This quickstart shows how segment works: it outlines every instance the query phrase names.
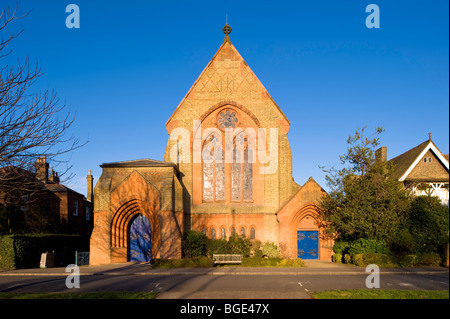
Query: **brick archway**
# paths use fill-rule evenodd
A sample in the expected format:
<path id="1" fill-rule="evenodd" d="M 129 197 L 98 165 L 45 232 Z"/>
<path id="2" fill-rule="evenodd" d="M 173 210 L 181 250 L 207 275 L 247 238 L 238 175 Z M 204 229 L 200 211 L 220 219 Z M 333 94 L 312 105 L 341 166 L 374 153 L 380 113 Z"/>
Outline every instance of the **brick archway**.
<path id="1" fill-rule="evenodd" d="M 152 228 L 151 236 L 152 248 L 152 256 L 157 256 L 161 246 L 160 225 L 159 218 L 152 208 L 150 204 L 137 199 L 133 199 L 124 203 L 114 214 L 111 221 L 111 251 L 113 262 L 125 262 L 130 260 L 129 251 L 129 231 L 131 224 L 135 217 L 141 214 L 148 219 Z"/>

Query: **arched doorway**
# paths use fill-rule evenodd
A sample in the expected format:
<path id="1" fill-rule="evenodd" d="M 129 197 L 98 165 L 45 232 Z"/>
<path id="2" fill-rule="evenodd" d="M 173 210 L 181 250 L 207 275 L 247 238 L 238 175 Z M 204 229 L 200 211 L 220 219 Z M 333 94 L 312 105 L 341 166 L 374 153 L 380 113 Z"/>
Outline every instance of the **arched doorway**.
<path id="1" fill-rule="evenodd" d="M 129 261 L 147 262 L 151 260 L 152 254 L 151 231 L 151 226 L 149 221 L 143 214 L 139 214 L 131 221 L 129 229 Z"/>

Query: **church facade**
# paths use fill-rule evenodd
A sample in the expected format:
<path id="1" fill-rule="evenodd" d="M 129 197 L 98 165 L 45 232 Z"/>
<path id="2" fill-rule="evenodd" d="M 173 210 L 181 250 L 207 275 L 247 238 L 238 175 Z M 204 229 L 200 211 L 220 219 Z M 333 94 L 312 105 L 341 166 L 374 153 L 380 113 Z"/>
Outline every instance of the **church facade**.
<path id="1" fill-rule="evenodd" d="M 91 265 L 157 258 L 182 258 L 182 238 L 188 230 L 202 231 L 210 238 L 227 238 L 232 235 L 239 235 L 254 240 L 278 243 L 282 257 L 330 260 L 332 243 L 322 238 L 317 218 L 317 203 L 326 192 L 311 178 L 303 185 L 296 184 L 292 175 L 292 156 L 288 139 L 290 122 L 230 41 L 229 34 L 232 30 L 227 24 L 223 30 L 226 35 L 223 43 L 168 120 L 166 126 L 169 137 L 163 162 L 149 159 L 102 164 L 102 174 L 95 187 L 94 231 L 91 237 L 91 252 L 90 261 Z M 139 248 L 146 245 L 147 255 Z"/>

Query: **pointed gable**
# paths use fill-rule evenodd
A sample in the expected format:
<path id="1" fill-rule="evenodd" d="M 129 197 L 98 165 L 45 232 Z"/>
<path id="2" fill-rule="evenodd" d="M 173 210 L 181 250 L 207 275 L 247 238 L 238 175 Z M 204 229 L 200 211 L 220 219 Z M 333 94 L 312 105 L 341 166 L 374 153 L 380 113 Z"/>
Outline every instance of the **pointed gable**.
<path id="1" fill-rule="evenodd" d="M 218 103 L 226 101 L 243 105 L 247 108 L 259 119 L 276 120 L 276 126 L 289 126 L 289 121 L 259 80 L 230 41 L 226 36 L 225 40 L 211 60 L 190 89 L 169 119 L 166 124 L 169 134 L 173 127 L 180 125 L 185 126 L 179 121 L 198 119 L 212 106 Z"/>
<path id="2" fill-rule="evenodd" d="M 448 171 L 449 169 L 449 162 L 432 141 L 431 138 L 408 151 L 390 160 L 390 162 L 395 163 L 394 173 L 394 177 L 402 181 L 408 180 L 409 181 L 430 181 L 428 182 L 448 181 L 449 175 Z"/>

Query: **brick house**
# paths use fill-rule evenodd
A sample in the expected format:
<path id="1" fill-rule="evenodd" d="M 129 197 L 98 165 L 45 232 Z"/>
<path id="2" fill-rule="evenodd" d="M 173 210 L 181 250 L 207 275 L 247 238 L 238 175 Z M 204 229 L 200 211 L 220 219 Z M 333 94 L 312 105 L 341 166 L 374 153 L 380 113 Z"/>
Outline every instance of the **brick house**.
<path id="1" fill-rule="evenodd" d="M 393 176 L 403 183 L 404 187 L 411 190 L 414 195 L 430 195 L 439 197 L 443 205 L 449 205 L 449 155 L 444 155 L 432 141 L 430 132 L 429 139 L 415 147 L 389 160 L 391 163 L 395 164 Z M 383 147 L 376 151 L 377 158 L 387 161 L 387 148 Z"/>
<path id="2" fill-rule="evenodd" d="M 282 257 L 330 260 L 332 242 L 322 239 L 322 230 L 318 228 L 316 204 L 326 192 L 311 178 L 303 185 L 296 184 L 292 175 L 292 156 L 288 139 L 290 122 L 230 41 L 229 33 L 231 29 L 227 24 L 224 28 L 225 38 L 221 46 L 165 124 L 169 137 L 163 162 L 149 159 L 101 164 L 102 174 L 95 187 L 95 223 L 91 241 L 90 264 L 95 265 L 133 260 L 137 243 L 135 228 L 146 229 L 151 258 L 181 258 L 181 240 L 188 230 L 202 231 L 210 238 L 225 238 L 235 234 L 254 240 L 275 242 L 280 246 Z"/>
<path id="3" fill-rule="evenodd" d="M 38 159 L 35 164 L 36 172 L 36 176 L 44 183 L 44 187 L 47 191 L 47 198 L 49 198 L 51 213 L 58 215 L 61 225 L 61 229 L 60 233 L 81 235 L 90 234 L 93 228 L 93 185 L 93 178 L 90 172 L 87 177 L 88 187 L 87 197 L 60 183 L 59 175 L 51 169 L 49 173 L 49 165 L 46 161 L 45 157 Z"/>
<path id="4" fill-rule="evenodd" d="M 23 202 L 19 209 L 23 216 L 24 231 L 31 232 L 88 235 L 91 233 L 93 228 L 93 178 L 90 172 L 87 178 L 88 182 L 88 199 L 83 195 L 60 183 L 60 179 L 57 173 L 52 170 L 49 171 L 49 164 L 44 157 L 38 158 L 34 165 L 35 169 L 34 173 L 20 169 L 16 169 L 20 174 L 21 178 L 27 178 L 31 181 L 29 189 L 24 188 L 21 195 Z"/>

